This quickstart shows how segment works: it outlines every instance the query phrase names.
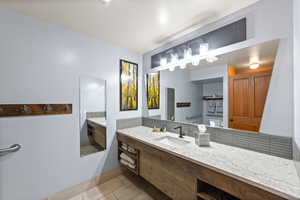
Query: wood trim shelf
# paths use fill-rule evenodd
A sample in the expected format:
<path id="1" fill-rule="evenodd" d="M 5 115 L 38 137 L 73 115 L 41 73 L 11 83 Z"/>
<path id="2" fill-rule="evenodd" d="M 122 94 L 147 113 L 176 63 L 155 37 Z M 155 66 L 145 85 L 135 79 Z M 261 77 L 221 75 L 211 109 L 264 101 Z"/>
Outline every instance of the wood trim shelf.
<path id="1" fill-rule="evenodd" d="M 72 104 L 0 104 L 0 117 L 10 117 L 23 116 L 44 115 L 49 115 L 68 114 L 72 114 Z"/>

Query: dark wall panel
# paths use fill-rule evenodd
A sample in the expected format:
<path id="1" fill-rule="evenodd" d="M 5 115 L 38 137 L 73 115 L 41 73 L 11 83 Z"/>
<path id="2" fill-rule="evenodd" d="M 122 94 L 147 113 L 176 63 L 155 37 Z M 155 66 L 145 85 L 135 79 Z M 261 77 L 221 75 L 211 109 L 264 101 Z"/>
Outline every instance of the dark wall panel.
<path id="1" fill-rule="evenodd" d="M 159 67 L 161 58 L 167 58 L 169 63 L 171 59 L 171 54 L 174 53 L 178 54 L 180 60 L 184 55 L 184 49 L 191 48 L 194 55 L 199 53 L 199 47 L 200 43 L 209 43 L 209 50 L 212 50 L 240 42 L 245 41 L 247 38 L 246 17 L 240 20 L 233 23 L 220 28 L 198 37 L 194 39 L 179 45 L 171 48 L 167 50 L 152 56 L 151 59 L 151 68 Z"/>

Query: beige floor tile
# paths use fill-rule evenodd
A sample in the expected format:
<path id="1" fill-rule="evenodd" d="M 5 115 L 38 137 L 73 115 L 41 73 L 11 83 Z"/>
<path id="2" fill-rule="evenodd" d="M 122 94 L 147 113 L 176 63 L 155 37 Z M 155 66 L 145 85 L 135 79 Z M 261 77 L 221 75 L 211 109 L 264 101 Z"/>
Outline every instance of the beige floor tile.
<path id="1" fill-rule="evenodd" d="M 98 189 L 100 194 L 101 193 L 103 196 L 109 194 L 115 191 L 124 186 L 124 185 L 119 178 L 116 178 L 112 179 L 98 186 L 96 186 Z"/>
<path id="2" fill-rule="evenodd" d="M 80 146 L 80 155 L 83 156 L 98 152 L 100 151 L 92 145 L 83 145 L 85 146 Z"/>
<path id="3" fill-rule="evenodd" d="M 139 189 L 135 186 L 133 185 L 129 185 L 131 186 L 125 186 L 121 188 L 120 188 L 114 192 L 113 193 L 115 197 L 119 200 L 131 200 L 133 199 L 140 194 L 140 193 Z"/>
<path id="4" fill-rule="evenodd" d="M 68 200 L 170 200 L 168 198 L 148 183 L 139 177 L 131 176 L 127 176 L 121 175 L 104 183 L 100 185 L 94 187 Z"/>
<path id="5" fill-rule="evenodd" d="M 86 194 L 87 198 L 92 199 L 97 199 L 104 196 L 105 195 L 104 192 L 101 191 L 98 186 L 95 187 L 87 191 Z"/>
<path id="6" fill-rule="evenodd" d="M 142 192 L 136 196 L 133 200 L 155 200 L 153 198 L 146 193 L 144 192 Z"/>
<path id="7" fill-rule="evenodd" d="M 97 199 L 94 200 L 119 200 L 117 199 L 116 198 L 113 194 L 109 194 L 111 195 L 104 196 Z"/>
<path id="8" fill-rule="evenodd" d="M 71 198 L 71 199 L 68 200 L 85 200 L 83 196 L 83 194 L 80 194 L 76 196 Z"/>
<path id="9" fill-rule="evenodd" d="M 132 185 L 133 184 L 132 181 L 129 180 L 126 176 L 122 175 L 118 176 L 118 177 L 123 184 L 126 185 Z"/>

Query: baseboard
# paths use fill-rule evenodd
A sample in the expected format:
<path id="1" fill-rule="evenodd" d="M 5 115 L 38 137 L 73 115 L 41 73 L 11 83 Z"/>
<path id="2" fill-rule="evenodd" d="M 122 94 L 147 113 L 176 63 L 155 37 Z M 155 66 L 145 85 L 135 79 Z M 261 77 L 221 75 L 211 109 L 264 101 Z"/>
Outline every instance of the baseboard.
<path id="1" fill-rule="evenodd" d="M 94 178 L 81 183 L 70 187 L 49 197 L 42 199 L 43 200 L 65 200 L 75 196 L 98 185 L 116 177 L 123 173 L 122 172 L 120 168 L 115 168 L 117 169 L 114 169 Z"/>

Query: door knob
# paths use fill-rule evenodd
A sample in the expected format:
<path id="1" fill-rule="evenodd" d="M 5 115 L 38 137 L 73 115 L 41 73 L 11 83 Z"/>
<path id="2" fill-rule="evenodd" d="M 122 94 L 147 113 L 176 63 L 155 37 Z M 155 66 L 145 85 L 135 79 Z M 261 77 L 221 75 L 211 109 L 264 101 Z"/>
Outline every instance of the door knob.
<path id="1" fill-rule="evenodd" d="M 7 154 L 16 152 L 20 150 L 21 149 L 21 145 L 17 144 L 15 144 L 7 148 L 0 149 L 0 156 L 2 156 L 7 155 Z"/>

